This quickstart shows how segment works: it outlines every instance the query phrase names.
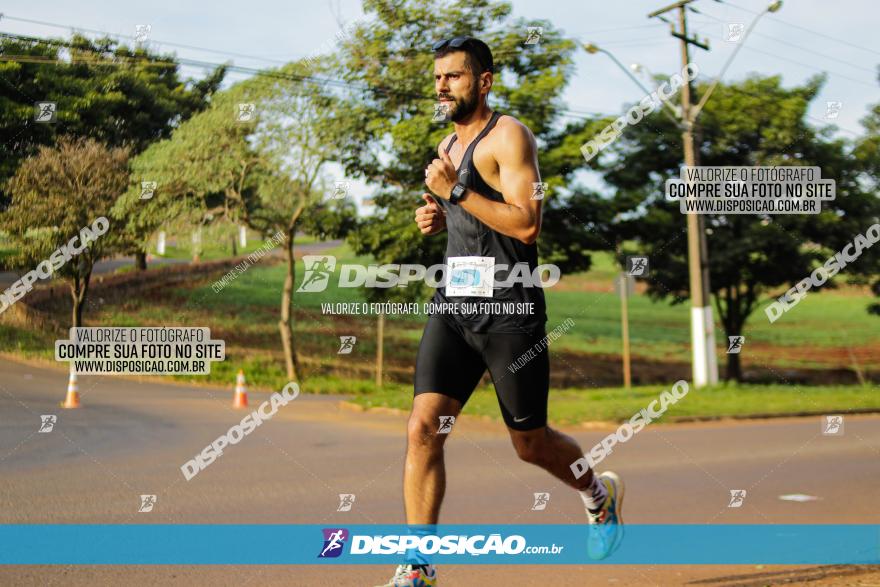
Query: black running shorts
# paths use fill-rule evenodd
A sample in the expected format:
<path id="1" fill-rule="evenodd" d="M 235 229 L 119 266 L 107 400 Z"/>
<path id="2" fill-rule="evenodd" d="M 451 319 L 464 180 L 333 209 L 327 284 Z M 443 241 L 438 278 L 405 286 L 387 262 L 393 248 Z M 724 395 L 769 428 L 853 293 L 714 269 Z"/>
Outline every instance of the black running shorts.
<path id="1" fill-rule="evenodd" d="M 518 430 L 532 430 L 546 425 L 549 387 L 549 360 L 546 345 L 538 344 L 545 336 L 543 328 L 533 334 L 476 333 L 438 315 L 432 315 L 428 320 L 420 343 L 415 370 L 414 395 L 427 392 L 439 393 L 466 403 L 487 368 L 493 380 L 503 419 L 508 427 Z"/>

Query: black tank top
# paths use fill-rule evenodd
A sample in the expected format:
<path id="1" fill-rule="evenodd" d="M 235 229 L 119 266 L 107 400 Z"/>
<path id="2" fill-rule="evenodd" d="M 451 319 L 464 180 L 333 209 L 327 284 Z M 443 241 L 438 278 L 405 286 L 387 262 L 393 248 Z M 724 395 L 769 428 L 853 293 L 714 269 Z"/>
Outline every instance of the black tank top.
<path id="1" fill-rule="evenodd" d="M 527 274 L 531 276 L 538 264 L 537 245 L 524 243 L 517 239 L 500 233 L 492 229 L 458 205 L 454 205 L 441 198 L 435 198 L 446 214 L 448 240 L 444 263 L 448 265 L 448 258 L 470 256 L 493 257 L 496 265 L 507 265 L 506 269 L 495 272 L 495 284 L 492 297 L 446 296 L 444 286 L 437 287 L 433 299 L 435 303 L 463 303 L 474 304 L 498 302 L 507 307 L 523 308 L 515 304 L 532 303 L 533 314 L 521 312 L 490 314 L 469 313 L 440 314 L 441 316 L 475 332 L 513 333 L 517 334 L 532 333 L 542 330 L 547 319 L 544 295 L 542 287 L 524 287 L 519 278 L 509 288 L 497 285 L 499 281 L 507 281 L 513 272 L 514 277 Z M 501 115 L 495 111 L 486 126 L 469 145 L 458 168 L 459 181 L 475 192 L 488 199 L 504 202 L 502 194 L 489 186 L 479 174 L 473 161 L 474 148 L 494 127 Z M 447 154 L 458 136 L 453 135 L 445 150 Z M 529 268 L 521 267 L 515 271 L 516 263 L 526 263 Z M 451 279 L 447 273 L 447 282 Z"/>

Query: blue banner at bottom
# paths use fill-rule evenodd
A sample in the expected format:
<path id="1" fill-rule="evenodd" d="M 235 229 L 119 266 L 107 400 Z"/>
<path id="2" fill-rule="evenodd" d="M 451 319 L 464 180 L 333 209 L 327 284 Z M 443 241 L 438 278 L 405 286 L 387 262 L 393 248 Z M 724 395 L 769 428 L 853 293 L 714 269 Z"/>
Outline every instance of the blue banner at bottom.
<path id="1" fill-rule="evenodd" d="M 605 559 L 593 560 L 589 543 L 591 528 L 586 525 L 442 525 L 417 531 L 398 525 L 91 525 L 60 524 L 54 525 L 0 525 L 0 564 L 382 564 L 402 562 L 404 555 L 415 553 L 433 563 L 468 564 L 880 564 L 880 525 L 627 525 L 618 547 Z"/>

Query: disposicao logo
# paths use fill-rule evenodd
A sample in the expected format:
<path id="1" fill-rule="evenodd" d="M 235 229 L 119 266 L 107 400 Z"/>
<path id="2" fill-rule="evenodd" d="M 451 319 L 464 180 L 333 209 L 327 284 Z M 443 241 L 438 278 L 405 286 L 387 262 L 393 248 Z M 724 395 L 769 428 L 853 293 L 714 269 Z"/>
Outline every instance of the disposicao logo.
<path id="1" fill-rule="evenodd" d="M 437 264 L 426 267 L 420 264 L 394 264 L 372 265 L 344 264 L 338 266 L 337 288 L 354 288 L 358 287 L 379 288 L 406 287 L 412 282 L 424 281 L 429 287 L 443 287 L 447 285 L 447 273 L 451 273 L 449 280 L 451 286 L 465 287 L 478 286 L 490 276 L 494 279 L 493 288 L 508 288 L 520 284 L 524 287 L 550 288 L 559 281 L 561 274 L 559 267 L 553 264 L 541 264 L 532 269 L 527 262 L 518 262 L 513 265 L 497 264 L 487 267 L 487 274 L 481 275 L 482 267 L 469 266 L 450 268 L 445 264 Z M 337 258 L 327 255 L 303 255 L 303 261 L 305 270 L 302 282 L 296 291 L 307 293 L 323 292 L 327 289 L 337 268 Z"/>
<path id="2" fill-rule="evenodd" d="M 342 554 L 345 541 L 349 538 L 349 533 L 347 529 L 339 528 L 335 529 L 323 529 L 322 531 L 324 536 L 323 547 L 317 558 L 334 558 L 338 557 Z"/>

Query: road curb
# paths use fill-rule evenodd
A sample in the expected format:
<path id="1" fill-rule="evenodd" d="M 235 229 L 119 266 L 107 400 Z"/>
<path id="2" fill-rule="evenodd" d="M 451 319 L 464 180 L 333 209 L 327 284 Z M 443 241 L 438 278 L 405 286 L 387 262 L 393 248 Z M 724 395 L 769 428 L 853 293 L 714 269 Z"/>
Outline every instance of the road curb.
<path id="1" fill-rule="evenodd" d="M 850 415 L 880 414 L 880 408 L 858 408 L 832 411 L 808 411 L 784 414 L 761 413 L 755 414 L 711 416 L 686 416 L 665 418 L 657 423 L 668 426 L 680 424 L 711 423 L 738 421 L 757 421 L 815 417 L 832 413 Z M 159 376 L 133 375 L 113 375 L 113 377 L 133 381 L 159 383 L 187 387 L 211 388 L 218 390 L 234 389 L 234 384 L 224 386 L 219 384 L 194 381 L 181 381 Z M 0 351 L 0 358 L 15 362 L 61 373 L 69 373 L 68 364 L 60 365 L 52 361 L 21 356 L 5 351 Z M 410 411 L 386 406 L 365 407 L 345 399 L 339 399 L 337 403 L 340 409 L 356 412 L 406 416 Z M 614 429 L 624 421 L 601 420 L 555 425 L 560 428 L 593 429 Z M 488 422 L 500 422 L 500 419 L 485 415 L 462 414 L 463 418 Z M 249 392 L 269 394 L 277 390 L 249 386 Z M 310 394 L 306 391 L 308 395 L 332 397 L 337 394 Z M 341 394 L 335 397 L 345 398 L 347 394 Z"/>

